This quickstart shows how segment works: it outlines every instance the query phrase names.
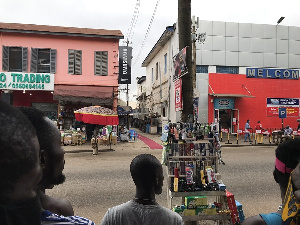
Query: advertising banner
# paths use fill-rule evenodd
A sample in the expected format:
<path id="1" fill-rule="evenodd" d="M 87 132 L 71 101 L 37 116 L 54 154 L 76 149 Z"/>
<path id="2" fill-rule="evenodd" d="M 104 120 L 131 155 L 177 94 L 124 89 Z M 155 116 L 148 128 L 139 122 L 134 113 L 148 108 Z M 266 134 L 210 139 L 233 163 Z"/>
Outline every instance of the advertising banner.
<path id="1" fill-rule="evenodd" d="M 182 49 L 177 55 L 173 57 L 173 64 L 174 68 L 173 81 L 177 80 L 178 79 L 187 73 L 188 73 L 188 71 L 186 65 L 186 47 Z"/>
<path id="2" fill-rule="evenodd" d="M 182 109 L 182 81 L 183 80 L 179 79 L 175 81 L 175 111 L 183 110 Z"/>
<path id="3" fill-rule="evenodd" d="M 289 117 L 298 117 L 299 115 L 299 99 L 297 98 L 267 98 L 267 116 L 270 117 L 279 117 L 279 108 L 286 108 L 286 116 Z"/>
<path id="4" fill-rule="evenodd" d="M 0 89 L 7 90 L 36 90 L 49 91 L 53 91 L 54 89 L 54 74 L 40 73 L 28 73 L 8 72 L 0 72 Z"/>
<path id="5" fill-rule="evenodd" d="M 199 98 L 197 97 L 193 99 L 193 107 L 194 111 L 193 109 L 194 117 L 194 121 L 198 121 L 198 112 Z"/>
<path id="6" fill-rule="evenodd" d="M 119 76 L 118 83 L 121 84 L 131 84 L 131 67 L 132 51 L 132 47 L 126 46 L 119 46 Z"/>

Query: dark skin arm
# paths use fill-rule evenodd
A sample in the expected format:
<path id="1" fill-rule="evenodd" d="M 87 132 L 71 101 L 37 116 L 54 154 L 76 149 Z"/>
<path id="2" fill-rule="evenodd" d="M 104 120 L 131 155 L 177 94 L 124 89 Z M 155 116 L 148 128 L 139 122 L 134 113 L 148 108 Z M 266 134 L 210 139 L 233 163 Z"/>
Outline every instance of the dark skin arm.
<path id="1" fill-rule="evenodd" d="M 254 216 L 246 218 L 242 224 L 243 225 L 267 225 L 265 221 L 263 220 L 261 216 L 257 215 L 255 216 Z"/>
<path id="2" fill-rule="evenodd" d="M 293 171 L 292 176 L 291 174 L 293 187 L 295 197 L 297 202 L 299 203 L 300 201 L 300 162 L 295 169 Z"/>

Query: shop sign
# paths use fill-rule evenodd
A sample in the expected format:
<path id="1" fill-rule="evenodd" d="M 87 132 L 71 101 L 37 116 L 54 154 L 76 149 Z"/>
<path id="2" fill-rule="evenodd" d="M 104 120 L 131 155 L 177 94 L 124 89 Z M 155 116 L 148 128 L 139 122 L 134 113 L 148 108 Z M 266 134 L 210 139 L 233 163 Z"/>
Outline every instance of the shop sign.
<path id="1" fill-rule="evenodd" d="M 246 68 L 246 78 L 261 78 L 280 79 L 289 79 L 298 80 L 299 78 L 299 70 L 281 69 L 276 69 L 258 68 Z"/>
<path id="2" fill-rule="evenodd" d="M 183 80 L 179 79 L 175 81 L 175 111 L 183 110 L 182 109 L 182 81 Z"/>
<path id="3" fill-rule="evenodd" d="M 279 117 L 279 108 L 285 108 L 286 110 L 286 116 L 289 117 L 299 116 L 299 98 L 267 98 L 267 116 L 270 117 Z"/>
<path id="4" fill-rule="evenodd" d="M 234 109 L 234 99 L 230 98 L 215 98 L 214 101 L 214 108 L 217 109 Z"/>
<path id="5" fill-rule="evenodd" d="M 27 73 L 5 72 L 0 72 L 0 89 L 9 90 L 34 90 L 53 91 L 54 89 L 54 74 L 40 73 Z"/>
<path id="6" fill-rule="evenodd" d="M 131 84 L 131 67 L 132 51 L 132 47 L 126 46 L 119 46 L 119 74 L 118 83 L 121 84 Z"/>

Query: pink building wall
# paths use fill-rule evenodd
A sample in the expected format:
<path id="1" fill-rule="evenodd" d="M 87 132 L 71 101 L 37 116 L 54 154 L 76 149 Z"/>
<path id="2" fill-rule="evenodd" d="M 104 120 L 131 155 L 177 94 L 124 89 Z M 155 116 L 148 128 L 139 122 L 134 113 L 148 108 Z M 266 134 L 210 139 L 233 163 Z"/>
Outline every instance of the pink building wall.
<path id="1" fill-rule="evenodd" d="M 109 86 L 118 86 L 118 75 L 113 73 L 118 73 L 118 67 L 113 68 L 118 65 L 118 56 L 119 40 L 117 39 L 94 38 L 84 37 L 59 36 L 55 35 L 26 34 L 8 33 L 1 33 L 0 40 L 1 45 L 12 46 L 28 47 L 28 72 L 30 72 L 31 47 L 36 48 L 48 48 L 57 49 L 56 71 L 55 76 L 55 84 L 84 85 Z M 68 49 L 82 50 L 82 75 L 72 75 L 68 74 Z M 108 51 L 108 76 L 94 76 L 94 51 Z M 0 59 L 0 67 L 2 70 L 2 62 Z M 0 56 L 2 60 L 2 51 L 0 51 Z"/>
<path id="2" fill-rule="evenodd" d="M 113 91 L 117 92 L 118 84 L 118 59 L 119 39 L 108 38 L 88 37 L 58 36 L 59 35 L 14 33 L 0 32 L 0 45 L 26 47 L 28 48 L 28 68 L 27 72 L 30 72 L 31 48 L 49 48 L 57 50 L 55 81 L 54 79 L 55 84 L 74 85 L 110 86 L 115 87 Z M 82 50 L 82 75 L 74 75 L 68 74 L 68 49 L 78 50 Z M 108 76 L 94 76 L 94 51 L 108 51 Z M 117 98 L 114 99 L 113 108 L 117 108 Z M 2 71 L 2 60 L 0 60 L 0 71 Z M 0 59 L 2 59 L 2 49 L 1 47 L 0 55 Z"/>

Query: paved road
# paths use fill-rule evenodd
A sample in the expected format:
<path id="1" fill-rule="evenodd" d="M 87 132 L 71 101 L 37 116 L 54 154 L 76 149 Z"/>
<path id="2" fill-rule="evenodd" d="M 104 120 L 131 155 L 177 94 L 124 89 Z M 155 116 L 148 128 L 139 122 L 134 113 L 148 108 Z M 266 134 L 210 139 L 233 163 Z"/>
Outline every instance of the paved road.
<path id="1" fill-rule="evenodd" d="M 98 155 L 93 156 L 91 150 L 90 145 L 76 146 L 66 146 L 66 163 L 64 172 L 68 178 L 65 183 L 48 191 L 50 195 L 70 200 L 75 210 L 75 214 L 87 217 L 93 220 L 96 224 L 100 224 L 102 218 L 108 208 L 134 198 L 134 185 L 131 179 L 129 171 L 129 166 L 132 159 L 137 155 L 141 153 L 150 153 L 161 159 L 161 150 L 151 150 L 139 140 L 134 143 L 118 143 L 118 145 L 111 147 L 116 151 L 101 151 Z M 275 160 L 274 155 L 275 147 L 253 146 L 246 146 L 242 147 L 227 147 L 222 149 L 222 155 L 226 165 L 220 165 L 220 172 L 223 181 L 226 185 L 228 190 L 233 193 L 238 201 L 243 204 L 244 212 L 246 217 L 262 212 L 271 212 L 275 211 L 280 203 L 279 188 L 275 182 L 272 175 Z M 163 194 L 158 197 L 158 203 L 167 207 L 166 193 L 167 188 L 165 184 Z M 159 141 L 159 136 L 152 136 L 153 139 Z M 108 148 L 103 146 L 102 149 Z"/>

